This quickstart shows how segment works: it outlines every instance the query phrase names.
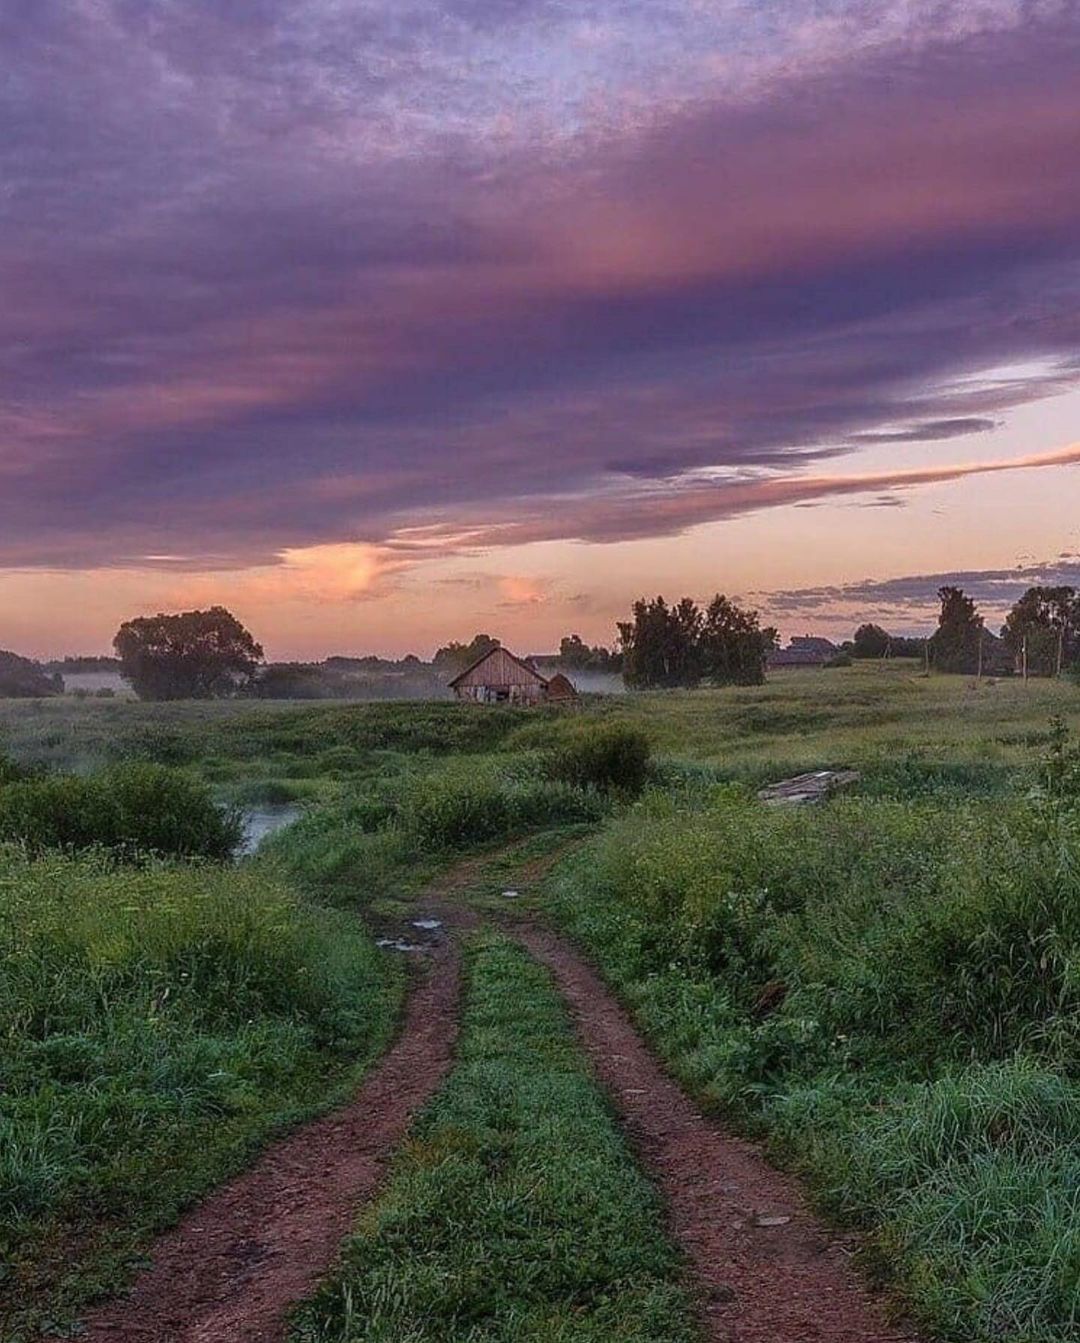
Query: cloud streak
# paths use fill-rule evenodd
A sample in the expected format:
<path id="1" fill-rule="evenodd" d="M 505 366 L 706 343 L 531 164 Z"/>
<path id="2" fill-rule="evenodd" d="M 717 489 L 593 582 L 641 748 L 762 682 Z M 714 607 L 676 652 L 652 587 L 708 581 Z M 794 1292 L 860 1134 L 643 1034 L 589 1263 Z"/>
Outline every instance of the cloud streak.
<path id="1" fill-rule="evenodd" d="M 428 526 L 428 552 L 462 533 L 491 545 L 544 536 L 610 540 L 665 534 L 755 509 L 981 475 L 1000 463 L 905 469 L 903 448 L 985 431 L 1011 408 L 1074 383 L 1080 346 L 1080 22 L 1074 3 L 965 5 L 797 4 L 780 30 L 743 4 L 690 7 L 647 0 L 558 5 L 456 0 L 445 7 L 268 0 L 228 8 L 205 0 L 103 0 L 80 4 L 6 6 L 0 32 L 13 74 L 0 96 L 6 134 L 0 150 L 0 566 L 110 567 L 184 554 L 195 567 L 277 565 L 282 555 L 346 543 L 417 551 L 415 526 Z M 868 445 L 896 449 L 897 469 L 867 477 L 819 468 Z M 981 382 L 974 373 L 1038 361 L 1041 373 Z"/>

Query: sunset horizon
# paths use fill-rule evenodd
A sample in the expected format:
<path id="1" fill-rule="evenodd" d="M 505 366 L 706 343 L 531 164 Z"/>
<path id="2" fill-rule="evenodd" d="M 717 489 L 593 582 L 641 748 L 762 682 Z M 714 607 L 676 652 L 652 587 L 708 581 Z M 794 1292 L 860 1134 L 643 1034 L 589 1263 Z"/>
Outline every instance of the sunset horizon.
<path id="1" fill-rule="evenodd" d="M 13 7 L 0 23 L 17 75 L 6 88 L 1 227 L 0 646 L 34 658 L 108 653 L 119 623 L 136 615 L 226 605 L 280 661 L 339 654 L 422 655 L 483 630 L 528 653 L 553 647 L 569 632 L 608 645 L 636 597 L 731 595 L 783 631 L 845 637 L 866 620 L 907 635 L 932 629 L 941 584 L 964 585 L 994 630 L 1026 587 L 1080 580 L 1080 173 L 1080 16 L 1074 3 L 891 5 L 865 0 L 795 3 L 767 15 L 736 1 L 685 7 L 658 0 L 520 4 L 457 0 L 443 10 L 378 3 L 354 14 L 327 0 L 230 6 L 152 0 L 87 0 Z"/>

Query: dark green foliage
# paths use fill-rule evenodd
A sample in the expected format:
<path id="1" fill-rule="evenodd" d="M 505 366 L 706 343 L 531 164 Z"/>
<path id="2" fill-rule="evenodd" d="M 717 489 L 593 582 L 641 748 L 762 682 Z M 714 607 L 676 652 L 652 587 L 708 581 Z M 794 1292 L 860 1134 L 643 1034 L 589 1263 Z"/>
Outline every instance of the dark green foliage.
<path id="1" fill-rule="evenodd" d="M 881 626 L 871 623 L 865 623 L 855 630 L 852 645 L 852 654 L 854 658 L 864 659 L 884 657 L 890 651 L 891 637 Z"/>
<path id="2" fill-rule="evenodd" d="M 59 675 L 45 672 L 37 663 L 9 651 L 0 650 L 0 698 L 42 698 L 58 695 L 63 692 L 63 681 Z"/>
<path id="3" fill-rule="evenodd" d="M 236 813 L 217 807 L 206 787 L 186 776 L 149 763 L 116 766 L 89 777 L 51 776 L 10 783 L 0 788 L 0 841 L 24 843 L 31 849 L 104 847 L 134 855 L 139 853 L 224 860 L 230 856 L 241 838 L 242 826 Z"/>
<path id="4" fill-rule="evenodd" d="M 527 778 L 519 780 L 479 775 L 433 774 L 412 784 L 402 799 L 396 820 L 409 837 L 427 850 L 461 848 L 481 844 L 533 828 L 598 819 L 603 809 L 600 800 L 568 782 Z"/>
<path id="5" fill-rule="evenodd" d="M 122 674 L 142 700 L 209 699 L 234 695 L 250 687 L 264 652 L 246 628 L 226 608 L 215 606 L 208 610 L 142 617 L 123 623 L 113 642 L 120 661 Z"/>
<path id="6" fill-rule="evenodd" d="M 588 646 L 577 633 L 561 638 L 558 659 L 559 665 L 569 671 L 583 671 L 601 674 L 618 674 L 622 669 L 622 654 L 600 645 Z"/>
<path id="7" fill-rule="evenodd" d="M 1063 585 L 1054 587 L 1040 586 L 1030 588 L 1015 604 L 1007 616 L 1002 632 L 1005 644 L 1015 659 L 1025 659 L 1028 673 L 1034 675 L 1054 676 L 1077 664 L 1080 659 L 1080 597 L 1075 588 Z"/>
<path id="8" fill-rule="evenodd" d="M 584 727 L 570 736 L 552 753 L 547 766 L 550 776 L 580 788 L 614 789 L 632 796 L 639 794 L 647 782 L 650 759 L 650 747 L 648 739 L 643 732 L 625 726 L 611 725 Z"/>
<path id="9" fill-rule="evenodd" d="M 760 627 L 757 612 L 744 609 L 718 593 L 703 612 L 688 596 L 669 608 L 663 596 L 650 601 L 639 599 L 632 608 L 632 621 L 619 623 L 618 628 L 623 657 L 623 675 L 627 686 L 637 689 L 683 687 L 692 688 L 704 680 L 716 685 L 754 685 L 763 683 L 766 655 L 776 642 L 776 630 Z"/>
<path id="10" fill-rule="evenodd" d="M 348 791 L 308 811 L 294 824 L 269 840 L 263 852 L 312 893 L 344 903 L 380 892 L 393 883 L 421 876 L 453 851 L 479 847 L 540 828 L 582 824 L 599 820 L 608 808 L 600 792 L 539 776 L 532 761 L 515 771 L 477 762 L 372 780 L 367 787 Z"/>
<path id="11" fill-rule="evenodd" d="M 662 1211 L 651 1188 L 638 1172 L 578 1049 L 561 1004 L 544 971 L 516 948 L 489 936 L 473 946 L 457 1069 L 419 1123 L 385 1193 L 345 1247 L 342 1265 L 333 1279 L 297 1317 L 292 1343 L 339 1343 L 362 1339 L 377 1343 L 540 1343 L 689 1343 L 698 1337 L 692 1305 L 681 1284 L 681 1263 L 663 1231 Z"/>
<path id="12" fill-rule="evenodd" d="M 938 618 L 938 629 L 930 640 L 930 656 L 937 672 L 961 672 L 974 675 L 981 665 L 981 659 L 986 657 L 986 630 L 974 600 L 959 588 L 945 586 L 937 592 L 943 607 Z"/>
<path id="13" fill-rule="evenodd" d="M 437 671 L 449 678 L 467 668 L 494 649 L 500 647 L 500 640 L 487 634 L 477 633 L 468 644 L 453 641 L 434 652 L 433 665 Z"/>

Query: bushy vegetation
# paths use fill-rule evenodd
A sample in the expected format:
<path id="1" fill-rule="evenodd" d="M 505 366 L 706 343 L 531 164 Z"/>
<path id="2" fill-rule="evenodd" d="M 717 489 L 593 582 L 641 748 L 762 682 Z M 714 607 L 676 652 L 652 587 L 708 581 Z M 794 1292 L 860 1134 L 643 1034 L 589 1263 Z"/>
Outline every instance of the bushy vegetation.
<path id="1" fill-rule="evenodd" d="M 69 1305 L 117 1275 L 150 1233 L 245 1157 L 254 1143 L 287 1120 L 328 1102 L 387 1037 L 395 1003 L 386 968 L 354 919 L 304 906 L 253 868 L 121 866 L 100 856 L 28 858 L 22 850 L 0 848 L 0 925 L 4 962 L 0 996 L 0 1258 L 6 1267 L 5 1296 L 20 1307 Z M 64 1249 L 74 1236 L 78 1255 Z"/>
<path id="2" fill-rule="evenodd" d="M 461 760 L 434 768 L 397 772 L 373 778 L 361 787 L 346 789 L 270 840 L 265 851 L 293 880 L 323 896 L 345 903 L 380 892 L 389 885 L 419 880 L 452 853 L 520 835 L 537 828 L 577 825 L 598 820 L 608 808 L 600 792 L 542 776 L 539 761 L 527 758 L 508 763 L 496 760 Z"/>
<path id="3" fill-rule="evenodd" d="M 34 699 L 59 695 L 63 690 L 63 682 L 59 676 L 46 671 L 37 663 L 6 650 L 0 650 L 0 698 Z"/>
<path id="4" fill-rule="evenodd" d="M 578 1049 L 556 993 L 544 971 L 520 950 L 489 936 L 471 948 L 469 983 L 457 1069 L 421 1120 L 395 1169 L 390 1186 L 345 1246 L 341 1270 L 297 1319 L 292 1343 L 476 1343 L 687 1343 L 698 1337 L 676 1254 L 664 1235 L 661 1210 L 652 1189 L 638 1173 Z"/>
<path id="5" fill-rule="evenodd" d="M 647 782 L 650 759 L 650 744 L 643 732 L 619 725 L 587 726 L 566 737 L 553 752 L 548 763 L 548 771 L 552 777 L 582 788 L 614 789 L 631 796 L 639 794 Z"/>
<path id="6" fill-rule="evenodd" d="M 1075 1231 L 1080 1018 L 1080 816 L 1068 790 L 1049 781 L 1069 776 L 1070 765 L 1051 765 L 1044 785 L 1032 799 L 978 801 L 838 799 L 820 809 L 769 810 L 736 787 L 699 782 L 677 794 L 653 792 L 582 852 L 557 885 L 556 909 L 631 1003 L 659 1047 L 698 1095 L 748 1128 L 769 1136 L 779 1154 L 802 1169 L 829 1208 L 873 1230 L 873 1245 L 931 1324 L 948 1339 L 1062 1340 L 1080 1313 L 1080 1239 Z"/>
<path id="7" fill-rule="evenodd" d="M 221 860 L 229 857 L 241 839 L 242 825 L 237 812 L 217 806 L 205 786 L 180 773 L 152 764 L 131 764 L 107 769 L 89 777 L 51 776 L 15 780 L 4 784 L 0 765 L 0 842 L 21 842 L 33 850 L 48 848 L 80 849 L 98 846 L 133 855 L 148 854 Z"/>

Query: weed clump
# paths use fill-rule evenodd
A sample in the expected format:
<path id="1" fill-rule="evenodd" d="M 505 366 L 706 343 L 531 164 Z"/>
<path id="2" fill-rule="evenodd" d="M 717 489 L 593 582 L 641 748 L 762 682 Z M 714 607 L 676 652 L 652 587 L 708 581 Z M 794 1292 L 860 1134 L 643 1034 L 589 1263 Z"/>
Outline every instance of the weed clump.
<path id="1" fill-rule="evenodd" d="M 240 814 L 217 806 L 205 786 L 184 775 L 153 764 L 130 764 L 112 767 L 90 777 L 52 776 L 17 780 L 0 786 L 0 842 L 20 842 L 35 852 L 51 848 L 84 849 L 96 846 L 124 853 L 223 860 L 230 856 L 243 836 Z"/>
<path id="2" fill-rule="evenodd" d="M 648 779 L 650 760 L 650 745 L 645 733 L 630 727 L 617 725 L 602 725 L 581 729 L 570 736 L 551 753 L 547 766 L 550 776 L 576 787 L 618 791 L 630 796 L 640 795 Z"/>

